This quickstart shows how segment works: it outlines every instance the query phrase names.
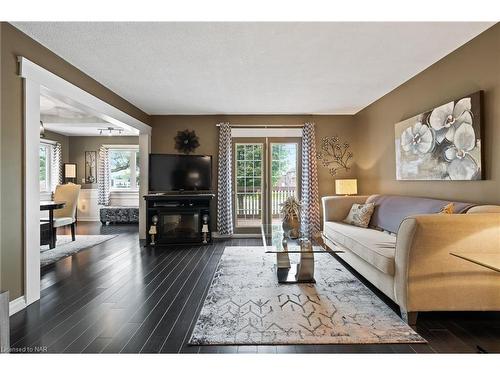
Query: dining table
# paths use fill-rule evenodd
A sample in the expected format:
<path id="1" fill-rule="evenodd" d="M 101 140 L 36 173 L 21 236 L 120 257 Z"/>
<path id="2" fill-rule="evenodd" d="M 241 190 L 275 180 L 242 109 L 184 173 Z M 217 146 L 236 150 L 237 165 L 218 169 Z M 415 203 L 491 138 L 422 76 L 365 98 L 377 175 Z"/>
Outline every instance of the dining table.
<path id="1" fill-rule="evenodd" d="M 64 208 L 67 202 L 59 201 L 40 201 L 40 211 L 49 211 L 49 220 L 48 220 L 50 228 L 50 235 L 49 248 L 51 249 L 55 248 L 57 236 L 56 228 L 54 228 L 54 210 Z"/>

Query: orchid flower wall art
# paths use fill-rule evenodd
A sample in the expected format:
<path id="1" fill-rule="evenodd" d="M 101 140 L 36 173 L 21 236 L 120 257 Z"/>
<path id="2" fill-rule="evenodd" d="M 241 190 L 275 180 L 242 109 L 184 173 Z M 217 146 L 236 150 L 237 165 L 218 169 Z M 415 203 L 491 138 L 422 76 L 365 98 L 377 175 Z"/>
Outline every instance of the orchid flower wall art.
<path id="1" fill-rule="evenodd" d="M 455 180 L 459 181 L 472 180 L 481 180 L 483 176 L 481 133 L 482 128 L 481 119 L 481 108 L 482 92 L 478 92 L 445 104 L 396 124 L 395 129 L 396 175 L 398 180 Z"/>

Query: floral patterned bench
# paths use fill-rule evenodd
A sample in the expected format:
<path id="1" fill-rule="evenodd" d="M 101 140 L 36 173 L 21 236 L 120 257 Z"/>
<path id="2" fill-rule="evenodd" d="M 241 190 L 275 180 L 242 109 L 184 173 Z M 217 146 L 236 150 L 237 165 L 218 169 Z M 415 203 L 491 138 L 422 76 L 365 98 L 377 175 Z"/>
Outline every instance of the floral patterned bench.
<path id="1" fill-rule="evenodd" d="M 139 207 L 122 207 L 108 206 L 100 208 L 100 220 L 102 224 L 117 223 L 139 223 Z"/>

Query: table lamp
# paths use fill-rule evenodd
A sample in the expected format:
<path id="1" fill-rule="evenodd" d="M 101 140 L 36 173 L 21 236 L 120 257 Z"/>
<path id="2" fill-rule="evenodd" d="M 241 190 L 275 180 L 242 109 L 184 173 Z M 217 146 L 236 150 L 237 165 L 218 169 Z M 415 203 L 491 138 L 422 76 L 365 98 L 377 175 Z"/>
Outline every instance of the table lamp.
<path id="1" fill-rule="evenodd" d="M 356 195 L 357 193 L 357 179 L 338 179 L 336 180 L 335 181 L 335 191 L 337 195 Z"/>
<path id="2" fill-rule="evenodd" d="M 75 163 L 65 163 L 64 166 L 64 177 L 65 183 L 72 182 L 74 183 L 76 179 L 77 175 L 76 168 L 77 167 Z"/>

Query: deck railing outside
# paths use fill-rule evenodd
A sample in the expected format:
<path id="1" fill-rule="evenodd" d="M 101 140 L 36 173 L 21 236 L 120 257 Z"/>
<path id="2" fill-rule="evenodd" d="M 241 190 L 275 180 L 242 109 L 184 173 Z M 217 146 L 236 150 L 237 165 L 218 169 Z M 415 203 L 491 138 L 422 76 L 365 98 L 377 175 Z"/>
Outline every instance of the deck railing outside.
<path id="1" fill-rule="evenodd" d="M 258 225 L 260 222 L 262 207 L 262 192 L 258 191 L 252 192 L 246 191 L 244 192 L 236 192 L 236 205 L 237 213 L 236 217 L 238 226 L 245 226 L 247 221 L 250 226 Z M 290 196 L 297 196 L 297 192 L 295 187 L 276 187 L 271 192 L 271 211 L 273 219 L 280 217 L 281 204 Z"/>

